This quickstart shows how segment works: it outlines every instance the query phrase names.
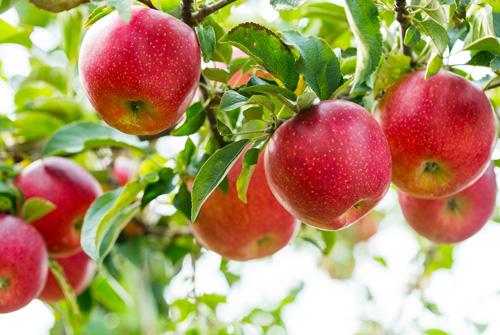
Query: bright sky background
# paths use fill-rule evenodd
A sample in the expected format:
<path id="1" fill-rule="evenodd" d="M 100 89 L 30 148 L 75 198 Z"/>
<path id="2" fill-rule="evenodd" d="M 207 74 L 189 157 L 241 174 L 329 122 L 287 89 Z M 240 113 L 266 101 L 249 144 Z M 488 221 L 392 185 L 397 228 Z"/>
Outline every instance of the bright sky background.
<path id="1" fill-rule="evenodd" d="M 352 280 L 344 281 L 331 279 L 326 271 L 317 266 L 320 255 L 316 248 L 306 246 L 299 250 L 293 247 L 287 247 L 270 258 L 258 261 L 243 263 L 232 262 L 231 270 L 242 274 L 242 279 L 230 292 L 226 282 L 219 270 L 220 256 L 209 251 L 197 262 L 196 289 L 198 293 L 215 293 L 228 294 L 228 302 L 217 310 L 220 320 L 229 321 L 242 316 L 255 307 L 271 306 L 287 295 L 289 290 L 304 282 L 305 286 L 294 304 L 285 308 L 283 316 L 290 335 L 321 334 L 351 335 L 360 329 L 360 318 L 371 318 L 389 326 L 394 326 L 394 322 L 402 310 L 396 330 L 408 329 L 416 318 L 425 329 L 440 328 L 454 335 L 463 335 L 475 334 L 475 328 L 466 320 L 489 325 L 484 335 L 500 335 L 500 267 L 498 259 L 500 254 L 500 224 L 491 222 L 475 236 L 457 246 L 454 253 L 455 262 L 451 270 L 439 270 L 434 273 L 425 294 L 428 300 L 437 304 L 444 316 L 439 317 L 422 308 L 419 295 L 414 294 L 406 297 L 407 283 L 421 270 L 412 261 L 419 249 L 416 239 L 405 223 L 397 206 L 397 194 L 392 188 L 379 207 L 391 213 L 383 220 L 378 233 L 366 243 L 359 243 L 355 250 L 356 265 Z M 54 317 L 48 308 L 39 301 L 34 301 L 26 307 L 16 312 L 0 316 L 0 335 L 47 335 L 54 322 Z M 3 64 L 3 73 L 9 78 L 15 75 L 28 75 L 30 70 L 28 54 L 23 47 L 15 45 L 0 45 L 0 60 Z M 190 260 L 186 258 L 183 270 L 172 282 L 165 294 L 168 302 L 187 295 L 191 290 L 191 273 Z M 58 29 L 49 30 L 36 27 L 32 37 L 34 44 L 48 51 L 58 44 Z M 7 83 L 0 79 L 0 113 L 9 113 L 14 109 L 13 92 Z M 167 138 L 160 142 L 159 151 L 167 154 L 166 149 L 176 141 L 175 146 L 182 149 L 184 140 Z M 18 22 L 17 13 L 11 9 L 0 17 L 15 26 Z M 260 10 L 270 20 L 276 19 L 277 15 L 268 4 Z M 368 285 L 375 299 L 368 304 L 362 284 Z M 373 254 L 385 258 L 387 267 L 373 260 Z M 420 335 L 419 330 L 405 330 L 404 335 Z M 249 328 L 244 331 L 246 335 L 260 334 Z M 485 73 L 475 70 L 474 77 L 479 78 Z M 459 55 L 451 60 L 457 63 L 461 60 Z M 500 153 L 497 148 L 494 158 L 500 158 Z M 239 10 L 249 10 L 242 5 Z"/>

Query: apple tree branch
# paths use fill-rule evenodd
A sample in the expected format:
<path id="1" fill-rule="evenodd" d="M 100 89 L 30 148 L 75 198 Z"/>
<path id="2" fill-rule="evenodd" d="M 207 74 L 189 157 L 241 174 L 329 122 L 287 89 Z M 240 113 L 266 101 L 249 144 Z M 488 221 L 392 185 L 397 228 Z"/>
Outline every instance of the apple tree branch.
<path id="1" fill-rule="evenodd" d="M 401 28 L 400 39 L 400 44 L 402 48 L 403 54 L 409 56 L 411 59 L 412 55 L 412 48 L 404 44 L 404 40 L 406 35 L 406 33 L 411 24 L 407 16 L 409 14 L 406 8 L 406 0 L 395 0 L 396 19 L 399 23 Z"/>

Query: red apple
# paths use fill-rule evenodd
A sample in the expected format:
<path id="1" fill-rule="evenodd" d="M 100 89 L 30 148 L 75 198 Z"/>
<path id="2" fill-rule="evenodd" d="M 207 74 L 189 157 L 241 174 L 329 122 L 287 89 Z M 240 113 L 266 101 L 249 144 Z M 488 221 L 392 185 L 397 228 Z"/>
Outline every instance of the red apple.
<path id="1" fill-rule="evenodd" d="M 200 50 L 196 36 L 192 29 L 181 21 L 163 12 L 140 6 L 132 6 L 130 23 L 125 23 L 116 11 L 99 20 L 89 29 L 81 45 L 79 63 L 79 71 L 83 87 L 92 105 L 106 123 L 124 133 L 140 135 L 156 134 L 174 125 L 182 116 L 191 102 L 199 81 L 201 70 L 201 61 Z"/>
<path id="2" fill-rule="evenodd" d="M 297 218 L 312 226 L 327 230 L 335 230 L 347 227 L 367 214 L 384 196 L 389 188 L 391 175 L 391 158 L 387 141 L 380 127 L 370 113 L 360 106 L 352 102 L 337 100 L 328 100 L 301 112 L 280 126 L 273 135 L 265 151 L 265 169 L 270 188 L 280 203 Z"/>
<path id="3" fill-rule="evenodd" d="M 231 169 L 227 176 L 229 188 L 225 195 L 218 187 L 206 201 L 200 211 L 198 221 L 189 224 L 195 236 L 205 248 L 212 250 L 227 259 L 242 261 L 264 257 L 273 254 L 284 247 L 293 237 L 300 223 L 278 203 L 268 186 L 265 176 L 262 158 L 260 159 L 255 169 L 247 191 L 247 204 L 243 203 L 238 196 L 236 186 L 236 181 L 242 169 L 242 156 Z"/>
<path id="4" fill-rule="evenodd" d="M 84 291 L 90 284 L 93 278 L 96 268 L 95 262 L 85 254 L 86 253 L 82 251 L 74 255 L 66 258 L 58 258 L 56 260 L 60 265 L 67 280 L 73 289 L 76 295 L 78 295 Z M 53 274 L 49 272 L 45 286 L 38 298 L 46 302 L 54 303 L 65 299 L 65 296 Z"/>
<path id="5" fill-rule="evenodd" d="M 23 192 L 26 199 L 33 197 L 45 198 L 57 206 L 52 212 L 32 223 L 44 237 L 50 254 L 56 257 L 66 257 L 74 254 L 81 250 L 80 239 L 81 228 L 86 212 L 94 200 L 102 194 L 102 188 L 96 179 L 80 165 L 66 158 L 58 157 L 51 157 L 36 161 L 23 170 L 17 178 L 17 184 Z"/>
<path id="6" fill-rule="evenodd" d="M 365 242 L 369 240 L 372 236 L 376 234 L 380 223 L 384 217 L 384 214 L 374 210 L 371 211 L 354 225 L 352 225 L 343 231 L 346 237 L 354 243 Z"/>
<path id="7" fill-rule="evenodd" d="M 493 164 L 490 164 L 486 171 L 474 184 L 462 191 L 452 196 L 438 199 L 424 199 L 411 196 L 400 191 L 399 194 L 399 201 L 404 217 L 411 227 L 419 234 L 436 243 L 454 243 L 462 241 L 470 237 L 479 231 L 488 221 L 494 215 L 497 189 Z"/>
<path id="8" fill-rule="evenodd" d="M 468 187 L 483 174 L 488 165 L 497 138 L 497 127 L 493 109 L 490 102 L 482 90 L 466 79 L 450 72 L 441 71 L 426 81 L 424 71 L 418 71 L 407 75 L 396 82 L 383 97 L 378 106 L 376 114 L 388 140 L 393 160 L 393 170 L 392 181 L 403 192 L 422 198 L 436 198 L 450 196 Z"/>
<path id="9" fill-rule="evenodd" d="M 5 215 L 0 215 L 0 313 L 9 313 L 24 307 L 39 295 L 46 281 L 48 270 L 48 253 L 44 240 L 38 231 L 32 226 L 20 219 L 16 217 Z"/>

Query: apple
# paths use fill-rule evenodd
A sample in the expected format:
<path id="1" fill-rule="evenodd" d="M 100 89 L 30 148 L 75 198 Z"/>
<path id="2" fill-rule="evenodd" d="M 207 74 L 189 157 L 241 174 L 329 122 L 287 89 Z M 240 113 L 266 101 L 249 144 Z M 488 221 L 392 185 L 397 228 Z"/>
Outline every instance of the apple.
<path id="1" fill-rule="evenodd" d="M 272 137 L 265 150 L 265 171 L 270 188 L 280 203 L 294 216 L 305 223 L 318 228 L 328 230 L 336 230 L 347 227 L 367 214 L 385 195 L 390 185 L 391 173 L 391 158 L 387 141 L 380 127 L 370 113 L 355 103 L 339 100 L 327 100 L 299 113 L 279 127 Z"/>
<path id="2" fill-rule="evenodd" d="M 38 296 L 43 288 L 47 277 L 48 269 L 48 252 L 44 240 L 38 231 L 32 226 L 17 217 L 6 215 L 0 215 L 0 313 L 7 313 L 15 311 L 25 306 Z"/>
<path id="3" fill-rule="evenodd" d="M 263 159 L 260 158 L 254 170 L 247 192 L 247 204 L 243 203 L 239 198 L 236 187 L 236 182 L 242 169 L 243 155 L 233 166 L 227 176 L 229 187 L 226 195 L 218 188 L 213 192 L 202 206 L 197 221 L 189 224 L 194 235 L 204 247 L 213 251 L 228 259 L 242 261 L 259 258 L 271 255 L 284 247 L 294 236 L 299 226 L 299 222 L 280 205 L 271 192 L 266 181 L 263 163 Z"/>
<path id="4" fill-rule="evenodd" d="M 32 223 L 45 239 L 50 255 L 56 257 L 66 257 L 74 254 L 81 250 L 80 239 L 81 228 L 86 212 L 95 199 L 102 194 L 102 188 L 96 179 L 83 167 L 67 158 L 59 157 L 51 157 L 33 162 L 19 174 L 16 182 L 24 194 L 25 198 L 40 197 L 53 203 L 56 207 L 53 211 Z"/>
<path id="5" fill-rule="evenodd" d="M 343 236 L 354 243 L 365 242 L 369 240 L 378 230 L 380 223 L 384 217 L 384 214 L 374 210 L 371 210 L 367 215 L 362 218 L 354 225 L 349 226 L 348 228 L 343 231 L 344 235 Z"/>
<path id="6" fill-rule="evenodd" d="M 482 90 L 466 79 L 447 71 L 441 71 L 425 81 L 425 71 L 421 70 L 407 75 L 398 80 L 382 98 L 377 108 L 376 115 L 388 139 L 393 161 L 392 181 L 403 192 L 422 198 L 437 198 L 449 196 L 459 192 L 474 183 L 484 172 L 488 166 L 497 136 L 497 126 L 493 109 L 490 102 Z"/>
<path id="7" fill-rule="evenodd" d="M 76 295 L 81 294 L 90 284 L 93 278 L 96 268 L 96 263 L 82 251 L 70 257 L 56 259 L 60 266 L 68 282 L 73 289 Z M 65 299 L 64 294 L 56 279 L 53 274 L 49 272 L 44 288 L 38 297 L 38 299 L 51 303 L 54 303 Z"/>
<path id="8" fill-rule="evenodd" d="M 79 71 L 82 85 L 92 105 L 106 123 L 127 134 L 144 135 L 156 134 L 174 125 L 182 116 L 190 104 L 197 88 L 201 72 L 201 57 L 197 37 L 191 28 L 181 21 L 163 12 L 140 6 L 132 6 L 131 20 L 128 24 L 121 19 L 117 10 L 92 25 L 82 41 L 79 59 Z"/>
<path id="9" fill-rule="evenodd" d="M 452 196 L 438 199 L 425 199 L 412 196 L 399 191 L 399 202 L 404 216 L 409 225 L 419 234 L 434 242 L 447 244 L 460 242 L 470 237 L 478 232 L 488 221 L 493 216 L 495 209 L 497 187 L 493 164 L 490 164 L 486 171 L 475 183 L 464 190 Z"/>

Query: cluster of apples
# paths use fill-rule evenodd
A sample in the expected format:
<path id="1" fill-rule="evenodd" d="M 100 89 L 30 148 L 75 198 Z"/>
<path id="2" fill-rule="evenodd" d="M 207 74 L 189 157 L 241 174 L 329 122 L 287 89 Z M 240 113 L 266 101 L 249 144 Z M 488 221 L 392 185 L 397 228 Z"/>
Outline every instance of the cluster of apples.
<path id="1" fill-rule="evenodd" d="M 263 156 L 258 162 L 248 189 L 247 205 L 239 200 L 236 185 L 239 173 L 243 170 L 241 157 L 228 173 L 229 191 L 215 190 L 202 207 L 198 221 L 190 224 L 195 235 L 203 245 L 229 259 L 246 260 L 271 255 L 292 240 L 300 221 L 321 229 L 334 230 L 345 228 L 363 217 L 380 202 L 388 190 L 392 180 L 400 190 L 400 203 L 407 221 L 420 233 L 433 241 L 446 243 L 457 242 L 471 236 L 485 224 L 493 211 L 496 193 L 493 168 L 487 169 L 496 139 L 496 122 L 491 104 L 483 92 L 465 79 L 443 70 L 426 81 L 421 70 L 400 79 L 384 96 L 378 107 L 375 118 L 359 105 L 347 101 L 327 100 L 301 112 L 280 126 L 270 139 Z M 80 52 L 80 74 L 84 90 L 95 109 L 110 126 L 129 134 L 156 134 L 175 124 L 184 113 L 192 99 L 199 81 L 201 61 L 199 45 L 191 28 L 165 13 L 134 5 L 129 24 L 124 23 L 115 11 L 93 25 L 85 37 Z"/>
<path id="2" fill-rule="evenodd" d="M 376 111 L 376 115 L 388 139 L 393 161 L 392 181 L 398 187 L 400 205 L 405 218 L 412 228 L 421 235 L 437 243 L 453 243 L 462 241 L 473 235 L 482 228 L 494 213 L 497 190 L 493 164 L 490 160 L 497 138 L 497 122 L 491 103 L 483 91 L 464 78 L 447 71 L 441 71 L 425 81 L 425 71 L 417 71 L 403 77 L 393 85 L 381 100 Z"/>
<path id="3" fill-rule="evenodd" d="M 102 194 L 101 186 L 89 172 L 73 161 L 60 157 L 50 157 L 31 164 L 21 172 L 16 180 L 16 184 L 23 193 L 26 200 L 36 197 L 48 200 L 55 205 L 55 209 L 30 224 L 17 217 L 0 214 L 0 313 L 7 313 L 20 309 L 36 298 L 52 303 L 63 300 L 65 296 L 53 274 L 49 270 L 49 256 L 55 259 L 61 267 L 66 278 L 76 294 L 83 292 L 91 282 L 96 268 L 95 262 L 82 251 L 80 241 L 80 231 L 85 213 L 95 199 Z"/>

